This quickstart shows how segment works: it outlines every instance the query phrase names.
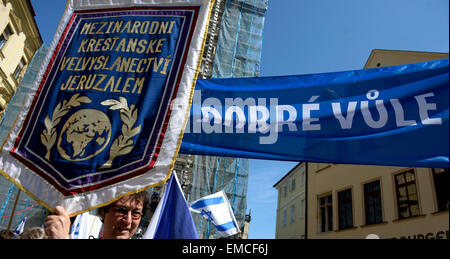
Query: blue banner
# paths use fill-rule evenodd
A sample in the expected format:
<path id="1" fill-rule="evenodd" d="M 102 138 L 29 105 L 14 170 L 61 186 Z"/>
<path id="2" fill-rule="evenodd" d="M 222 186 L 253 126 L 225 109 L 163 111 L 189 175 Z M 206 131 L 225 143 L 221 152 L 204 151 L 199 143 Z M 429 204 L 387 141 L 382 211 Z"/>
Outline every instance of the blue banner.
<path id="1" fill-rule="evenodd" d="M 372 69 L 320 74 L 276 77 L 213 79 L 198 80 L 192 104 L 190 121 L 185 130 L 180 152 L 192 154 L 265 159 L 351 164 L 449 168 L 449 63 L 448 59 L 434 61 Z"/>
<path id="2" fill-rule="evenodd" d="M 65 195 L 86 192 L 86 185 L 91 185 L 91 190 L 102 187 L 106 181 L 113 182 L 127 174 L 141 175 L 153 167 L 153 161 L 158 154 L 165 131 L 164 125 L 170 116 L 169 105 L 179 87 L 177 83 L 183 74 L 170 71 L 178 71 L 184 67 L 189 35 L 194 26 L 185 26 L 186 21 L 191 25 L 195 11 L 187 9 L 183 11 L 181 7 L 176 10 L 150 10 L 146 8 L 137 10 L 131 9 L 126 10 L 79 12 L 64 35 L 66 40 L 59 46 L 58 55 L 54 55 L 54 63 L 29 113 L 19 139 L 11 152 L 17 159 L 45 177 Z M 102 176 L 98 177 L 98 172 L 102 172 Z"/>

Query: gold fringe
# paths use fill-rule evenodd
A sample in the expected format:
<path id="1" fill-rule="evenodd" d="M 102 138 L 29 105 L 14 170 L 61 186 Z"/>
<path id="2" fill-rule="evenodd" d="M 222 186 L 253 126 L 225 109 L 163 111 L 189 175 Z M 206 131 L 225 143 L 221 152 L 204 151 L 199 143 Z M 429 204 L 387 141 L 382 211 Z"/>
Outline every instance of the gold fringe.
<path id="1" fill-rule="evenodd" d="M 79 211 L 75 213 L 69 215 L 69 217 L 73 217 L 80 214 L 102 207 L 106 206 L 115 202 L 126 196 L 141 192 L 150 188 L 158 186 L 163 184 L 168 181 L 173 172 L 173 168 L 177 158 L 184 134 L 184 130 L 187 124 L 190 114 L 190 110 L 194 93 L 196 83 L 200 69 L 202 59 L 208 30 L 210 17 L 215 0 L 210 0 L 210 6 L 208 12 L 204 35 L 199 56 L 198 62 L 190 92 L 188 109 L 186 114 L 178 141 L 174 156 L 167 175 L 166 178 L 159 182 L 134 191 L 123 194 L 114 199 L 102 204 L 91 207 L 85 210 Z M 30 197 L 48 210 L 53 213 L 54 208 L 52 208 L 47 204 L 39 199 L 34 195 L 25 189 L 25 188 L 12 178 L 4 171 L 0 170 L 0 173 L 5 176 L 8 180 L 12 182 L 17 186 Z"/>
<path id="2" fill-rule="evenodd" d="M 2 170 L 0 170 L 0 174 L 2 174 L 6 179 L 10 181 L 14 184 L 26 194 L 31 198 L 37 202 L 42 206 L 51 212 L 53 212 L 53 208 L 52 208 L 47 204 L 43 201 L 38 198 L 33 194 L 26 189 L 8 174 Z"/>

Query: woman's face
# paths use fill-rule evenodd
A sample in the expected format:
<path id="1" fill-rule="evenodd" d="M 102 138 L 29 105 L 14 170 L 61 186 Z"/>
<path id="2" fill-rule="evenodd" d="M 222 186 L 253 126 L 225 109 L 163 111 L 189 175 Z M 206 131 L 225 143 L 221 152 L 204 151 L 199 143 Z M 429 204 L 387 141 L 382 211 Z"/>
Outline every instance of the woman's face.
<path id="1" fill-rule="evenodd" d="M 125 196 L 111 205 L 108 210 L 101 215 L 104 220 L 103 229 L 103 234 L 102 238 L 107 239 L 128 239 L 132 237 L 136 232 L 143 214 L 143 202 L 132 198 L 131 196 Z"/>

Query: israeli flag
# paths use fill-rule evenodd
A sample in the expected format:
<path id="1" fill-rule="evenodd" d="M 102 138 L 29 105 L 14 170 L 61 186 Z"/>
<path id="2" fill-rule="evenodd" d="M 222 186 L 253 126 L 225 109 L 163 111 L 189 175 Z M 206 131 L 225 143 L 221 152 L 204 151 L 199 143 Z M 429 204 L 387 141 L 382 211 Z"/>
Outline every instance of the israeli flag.
<path id="1" fill-rule="evenodd" d="M 172 173 L 163 196 L 158 205 L 146 231 L 142 239 L 198 239 L 198 235 L 192 216 L 178 180 L 174 173 Z"/>
<path id="2" fill-rule="evenodd" d="M 24 227 L 27 220 L 27 217 L 23 217 L 23 218 L 17 226 L 14 232 L 14 234 L 16 237 L 21 234 L 24 230 Z"/>
<path id="3" fill-rule="evenodd" d="M 236 234 L 240 232 L 239 228 L 229 201 L 224 191 L 223 190 L 218 192 L 204 197 L 191 203 L 190 204 L 190 211 L 201 214 L 204 217 L 212 222 L 215 226 L 217 230 L 223 237 L 227 237 Z"/>
<path id="4" fill-rule="evenodd" d="M 82 231 L 82 223 L 84 223 L 84 221 L 86 213 L 82 213 L 82 214 L 77 215 L 73 224 L 72 225 L 70 236 L 71 239 L 80 239 L 80 231 Z"/>
<path id="5" fill-rule="evenodd" d="M 100 219 L 99 217 L 95 216 L 89 214 L 89 212 L 87 212 L 77 215 L 72 226 L 70 234 L 70 238 L 73 239 L 89 239 L 90 237 L 97 238 L 99 237 L 99 235 L 101 228 L 103 224 Z"/>

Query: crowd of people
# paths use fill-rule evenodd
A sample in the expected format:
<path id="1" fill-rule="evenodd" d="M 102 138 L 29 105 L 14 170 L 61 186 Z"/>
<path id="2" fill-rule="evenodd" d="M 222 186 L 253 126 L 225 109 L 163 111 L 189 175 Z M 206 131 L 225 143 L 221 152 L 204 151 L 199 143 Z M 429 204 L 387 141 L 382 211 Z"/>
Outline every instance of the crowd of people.
<path id="1" fill-rule="evenodd" d="M 98 209 L 97 213 L 103 223 L 102 234 L 99 238 L 106 239 L 130 239 L 137 231 L 143 217 L 149 212 L 154 209 L 158 201 L 158 197 L 153 195 L 151 200 L 148 200 L 148 191 L 143 191 L 135 194 L 127 195 L 112 203 Z M 15 236 L 13 232 L 4 230 L 0 231 L 0 239 L 69 239 L 72 221 L 64 208 L 58 205 L 52 214 L 46 217 L 44 221 L 44 227 L 34 227 L 26 229 L 19 235 Z"/>

